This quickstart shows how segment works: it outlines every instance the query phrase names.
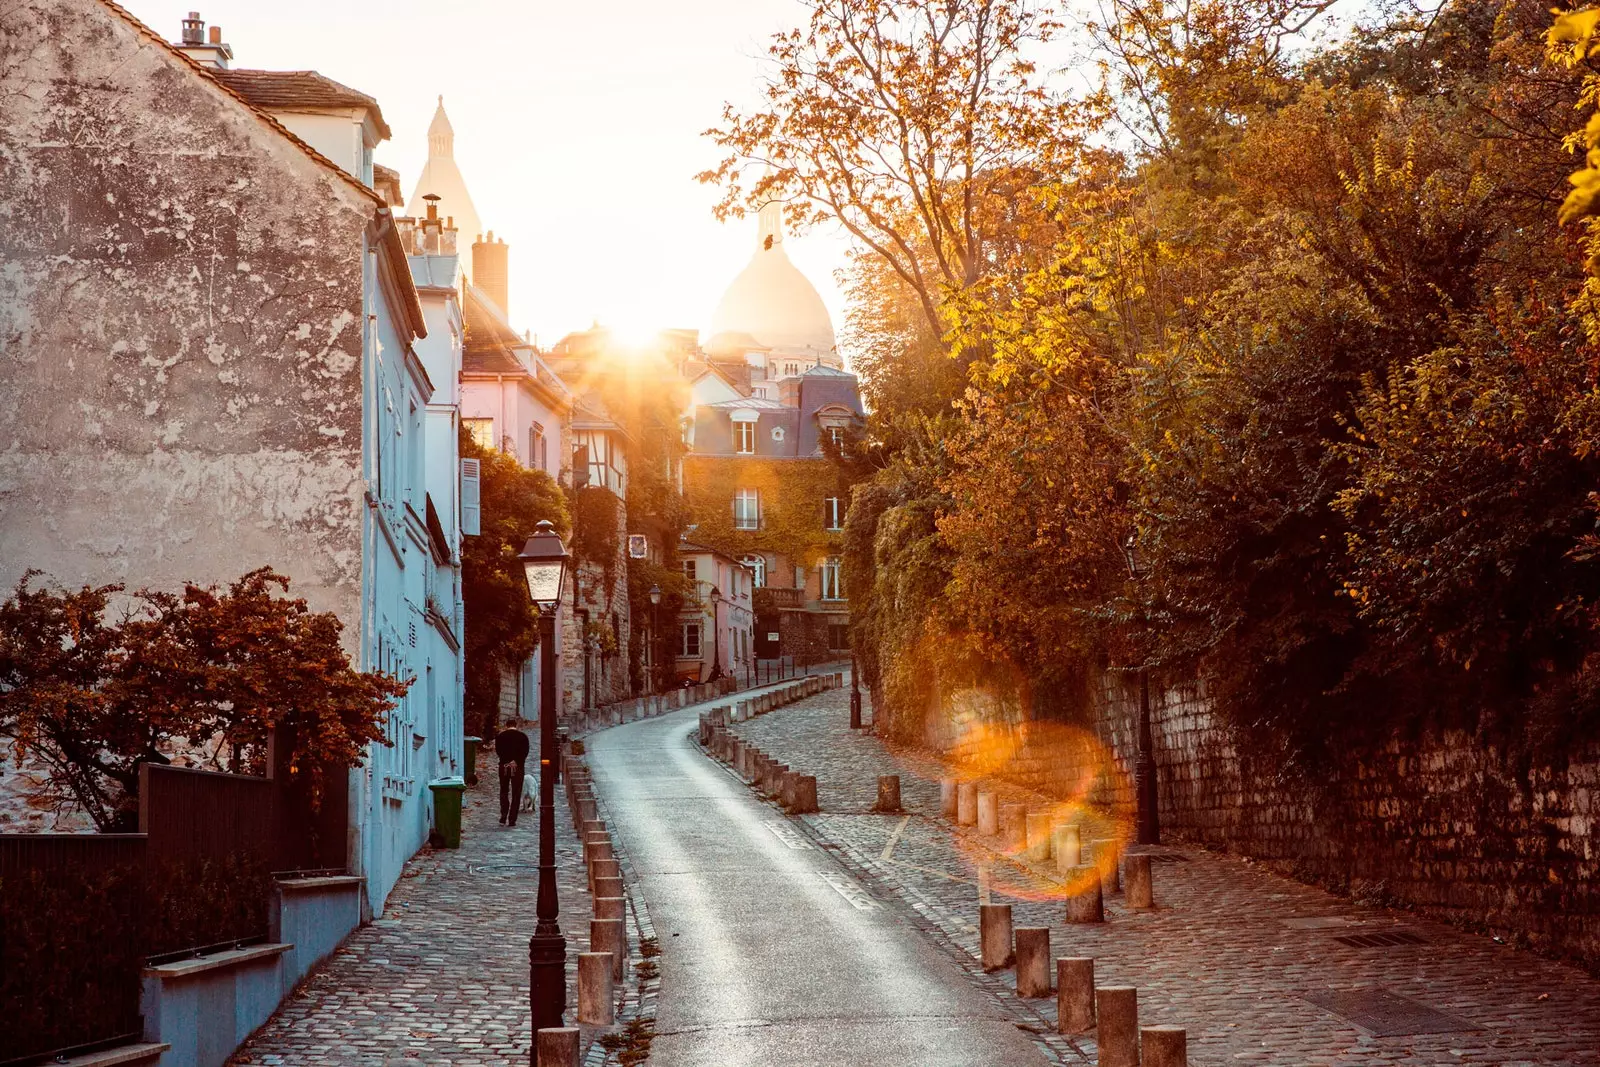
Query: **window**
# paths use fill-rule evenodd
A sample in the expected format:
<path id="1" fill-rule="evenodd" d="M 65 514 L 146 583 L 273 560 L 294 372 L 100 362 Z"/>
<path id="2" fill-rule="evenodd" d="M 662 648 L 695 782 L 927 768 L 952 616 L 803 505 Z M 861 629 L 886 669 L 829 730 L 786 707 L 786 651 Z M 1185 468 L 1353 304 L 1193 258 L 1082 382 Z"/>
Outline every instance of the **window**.
<path id="1" fill-rule="evenodd" d="M 760 588 L 765 585 L 766 577 L 766 560 L 764 556 L 758 555 L 748 555 L 741 558 L 740 562 L 750 568 L 753 578 L 753 588 Z"/>
<path id="2" fill-rule="evenodd" d="M 836 426 L 831 426 L 826 428 L 831 442 L 834 446 L 842 447 L 844 443 L 844 428 Z"/>
<path id="3" fill-rule="evenodd" d="M 755 450 L 755 424 L 748 422 L 738 422 L 734 424 L 736 452 L 740 454 L 753 454 Z"/>
<path id="4" fill-rule="evenodd" d="M 462 420 L 475 443 L 487 450 L 493 450 L 495 446 L 494 419 L 490 418 L 466 418 Z"/>
<path id="5" fill-rule="evenodd" d="M 785 364 L 785 376 L 798 376 L 799 372 L 799 364 L 791 362 Z"/>
<path id="6" fill-rule="evenodd" d="M 699 658 L 701 654 L 701 623 L 696 621 L 683 624 L 681 629 L 679 653 L 680 658 Z"/>
<path id="7" fill-rule="evenodd" d="M 527 465 L 531 468 L 543 470 L 547 470 L 547 444 L 542 425 L 534 422 L 529 432 L 529 444 Z"/>
<path id="8" fill-rule="evenodd" d="M 685 559 L 682 564 L 685 577 L 692 582 L 697 579 L 697 561 L 693 559 Z"/>
<path id="9" fill-rule="evenodd" d="M 819 572 L 821 587 L 821 600 L 842 600 L 843 596 L 840 561 L 835 557 L 831 557 L 821 565 Z"/>
<path id="10" fill-rule="evenodd" d="M 760 495 L 757 489 L 739 489 L 736 493 L 733 504 L 735 528 L 742 530 L 755 530 L 760 528 Z"/>
<path id="11" fill-rule="evenodd" d="M 771 437 L 774 442 L 782 442 L 785 438 L 785 429 L 781 426 L 775 426 L 771 432 Z"/>
<path id="12" fill-rule="evenodd" d="M 848 628 L 848 624 L 838 623 L 830 623 L 828 627 L 828 647 L 830 651 L 846 651 L 850 648 Z"/>
<path id="13" fill-rule="evenodd" d="M 824 527 L 830 531 L 837 531 L 843 529 L 844 511 L 842 499 L 837 496 L 824 497 Z"/>

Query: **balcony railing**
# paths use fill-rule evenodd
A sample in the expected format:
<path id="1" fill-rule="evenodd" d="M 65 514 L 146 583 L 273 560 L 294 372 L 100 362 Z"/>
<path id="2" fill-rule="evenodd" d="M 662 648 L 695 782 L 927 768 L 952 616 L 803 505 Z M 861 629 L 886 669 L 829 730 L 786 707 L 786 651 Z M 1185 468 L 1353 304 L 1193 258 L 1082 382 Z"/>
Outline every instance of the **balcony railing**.
<path id="1" fill-rule="evenodd" d="M 804 590 L 796 588 L 761 587 L 754 590 L 754 605 L 757 611 L 804 608 Z"/>

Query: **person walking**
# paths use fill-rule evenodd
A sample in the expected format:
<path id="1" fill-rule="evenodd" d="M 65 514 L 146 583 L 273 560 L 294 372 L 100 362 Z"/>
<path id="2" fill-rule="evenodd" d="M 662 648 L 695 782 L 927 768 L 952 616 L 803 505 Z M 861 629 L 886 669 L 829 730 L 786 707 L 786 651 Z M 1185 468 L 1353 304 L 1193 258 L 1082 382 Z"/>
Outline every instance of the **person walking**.
<path id="1" fill-rule="evenodd" d="M 506 726 L 495 738 L 494 745 L 499 763 L 500 795 L 500 824 L 515 826 L 522 801 L 525 766 L 530 749 L 530 742 L 527 734 L 508 721 Z"/>

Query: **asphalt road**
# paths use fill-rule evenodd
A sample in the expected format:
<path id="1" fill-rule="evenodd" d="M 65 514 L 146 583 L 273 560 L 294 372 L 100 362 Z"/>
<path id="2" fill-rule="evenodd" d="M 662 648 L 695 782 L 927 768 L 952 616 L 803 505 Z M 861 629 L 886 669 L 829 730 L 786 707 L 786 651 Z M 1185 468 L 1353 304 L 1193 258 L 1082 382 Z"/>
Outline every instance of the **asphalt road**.
<path id="1" fill-rule="evenodd" d="M 605 730 L 586 738 L 592 774 L 613 832 L 626 850 L 661 943 L 661 987 L 651 1067 L 849 1067 L 979 1067 L 1046 1064 L 1040 1052 L 956 966 L 795 829 L 778 810 L 757 800 L 748 788 L 690 744 L 697 709 Z"/>

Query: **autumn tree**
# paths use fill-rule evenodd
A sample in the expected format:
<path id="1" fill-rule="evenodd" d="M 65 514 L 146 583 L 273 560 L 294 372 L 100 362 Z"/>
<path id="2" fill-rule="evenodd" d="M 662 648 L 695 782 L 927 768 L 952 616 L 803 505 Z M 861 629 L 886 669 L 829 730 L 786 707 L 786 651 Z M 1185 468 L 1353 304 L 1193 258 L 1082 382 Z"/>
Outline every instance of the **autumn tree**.
<path id="1" fill-rule="evenodd" d="M 8 738 L 16 761 L 38 763 L 49 776 L 48 802 L 85 811 L 102 831 L 130 831 L 137 828 L 140 765 L 168 762 L 180 754 L 188 764 L 238 771 L 264 772 L 268 733 L 293 740 L 285 766 L 318 787 L 324 768 L 356 766 L 370 743 L 384 741 L 382 723 L 411 681 L 354 669 L 341 642 L 342 625 L 334 614 L 312 612 L 304 600 L 287 596 L 289 579 L 261 568 L 224 587 L 188 585 L 181 594 L 144 589 L 130 595 L 115 585 L 67 591 L 44 586 L 33 573 L 24 577 L 0 610 L 0 735 Z"/>
<path id="2" fill-rule="evenodd" d="M 539 521 L 551 521 L 564 536 L 569 528 L 567 502 L 561 489 L 546 472 L 525 468 L 510 454 L 482 447 L 463 429 L 460 438 L 461 456 L 480 461 L 480 533 L 462 539 L 462 588 L 465 629 L 464 651 L 466 683 L 464 711 L 468 732 L 485 737 L 492 736 L 497 725 L 502 672 L 519 668 L 537 646 L 538 629 L 519 555 Z"/>

